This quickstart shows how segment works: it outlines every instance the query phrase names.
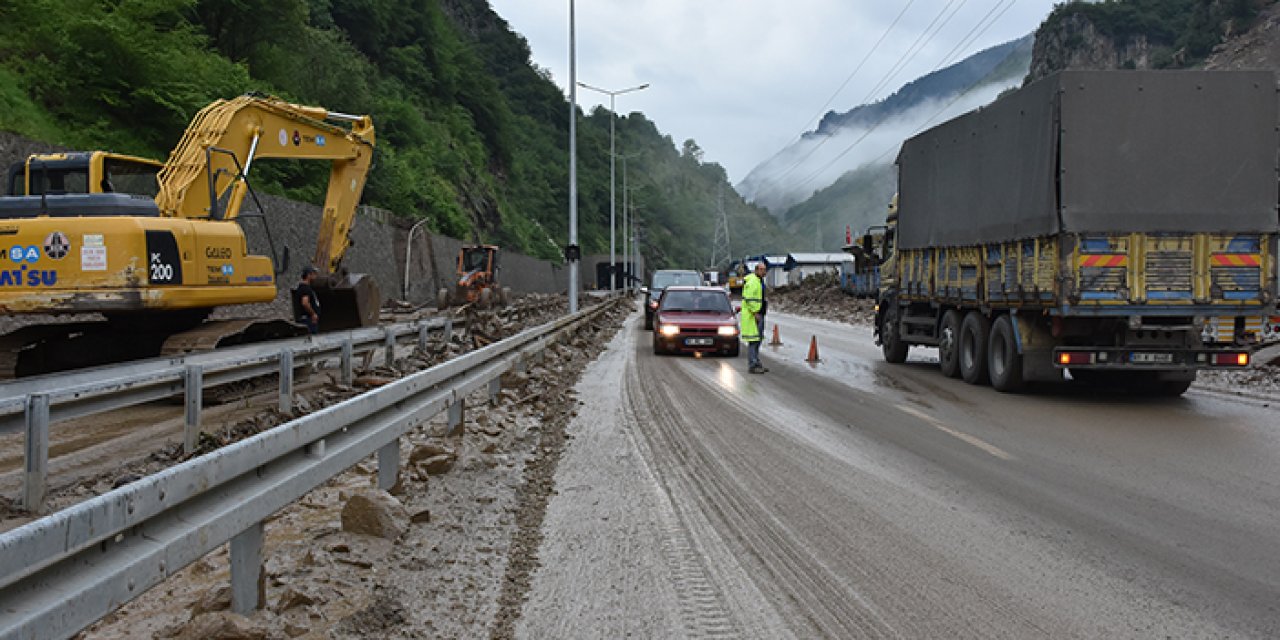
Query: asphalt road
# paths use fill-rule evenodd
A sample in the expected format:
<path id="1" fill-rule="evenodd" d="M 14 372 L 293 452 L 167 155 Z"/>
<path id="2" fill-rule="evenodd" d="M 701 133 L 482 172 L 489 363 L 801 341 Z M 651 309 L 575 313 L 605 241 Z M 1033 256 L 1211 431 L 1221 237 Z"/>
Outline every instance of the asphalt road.
<path id="1" fill-rule="evenodd" d="M 1064 637 L 1115 638 L 1280 637 L 1280 407 L 1198 391 L 1171 400 L 1088 394 L 1064 385 L 1013 396 L 942 377 L 930 363 L 933 350 L 914 350 L 907 365 L 885 364 L 867 329 L 772 313 L 785 345 L 763 350 L 769 374 L 747 375 L 745 358 L 655 357 L 635 318 L 584 379 L 584 412 L 570 429 L 575 437 L 557 475 L 557 495 L 548 509 L 541 560 L 519 630 L 525 637 L 672 637 L 995 638 Z M 804 364 L 811 336 L 817 336 L 821 364 Z"/>

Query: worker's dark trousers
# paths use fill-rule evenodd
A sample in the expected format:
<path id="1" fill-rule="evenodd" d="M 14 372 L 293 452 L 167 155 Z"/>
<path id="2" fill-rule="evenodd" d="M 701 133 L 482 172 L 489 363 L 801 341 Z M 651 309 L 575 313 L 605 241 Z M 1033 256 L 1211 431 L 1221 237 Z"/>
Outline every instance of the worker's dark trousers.
<path id="1" fill-rule="evenodd" d="M 748 364 L 750 368 L 758 366 L 762 366 L 759 355 L 762 339 L 757 339 L 747 342 L 748 350 Z"/>

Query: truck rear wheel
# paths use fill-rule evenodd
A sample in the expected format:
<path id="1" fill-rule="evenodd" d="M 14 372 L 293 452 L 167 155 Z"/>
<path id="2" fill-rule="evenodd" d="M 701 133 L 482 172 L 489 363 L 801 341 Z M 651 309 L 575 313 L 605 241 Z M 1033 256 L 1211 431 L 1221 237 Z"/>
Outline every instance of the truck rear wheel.
<path id="1" fill-rule="evenodd" d="M 959 341 L 962 317 L 959 311 L 949 310 L 943 315 L 939 333 L 939 360 L 941 373 L 948 377 L 957 378 L 961 375 L 959 363 Z"/>
<path id="2" fill-rule="evenodd" d="M 993 323 L 988 343 L 988 370 L 992 386 L 999 392 L 1019 392 L 1025 385 L 1023 374 L 1023 357 L 1018 352 L 1013 323 L 1009 315 L 1002 315 Z"/>
<path id="3" fill-rule="evenodd" d="M 971 311 L 966 316 L 961 324 L 959 355 L 961 376 L 965 382 L 977 385 L 988 383 L 988 338 L 990 334 L 990 321 L 983 315 L 976 311 Z"/>
<path id="4" fill-rule="evenodd" d="M 443 310 L 447 309 L 450 305 L 449 292 L 447 288 L 442 288 L 437 291 L 437 298 L 436 298 L 438 309 Z"/>
<path id="5" fill-rule="evenodd" d="M 894 300 L 886 303 L 887 307 L 882 317 L 880 329 L 880 337 L 883 355 L 886 362 L 896 364 L 906 362 L 909 345 L 902 341 L 899 332 L 899 308 Z"/>

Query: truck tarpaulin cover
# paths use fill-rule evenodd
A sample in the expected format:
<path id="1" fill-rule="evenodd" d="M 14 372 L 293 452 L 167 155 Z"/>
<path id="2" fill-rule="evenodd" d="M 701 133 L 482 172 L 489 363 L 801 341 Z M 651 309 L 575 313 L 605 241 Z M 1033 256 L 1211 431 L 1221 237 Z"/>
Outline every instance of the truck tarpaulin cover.
<path id="1" fill-rule="evenodd" d="M 1067 71 L 1042 79 L 983 108 L 942 124 L 905 142 L 899 156 L 899 238 L 902 249 L 964 245 L 1015 240 L 1058 232 L 1264 232 L 1277 230 L 1277 94 L 1271 72 L 1229 71 Z"/>

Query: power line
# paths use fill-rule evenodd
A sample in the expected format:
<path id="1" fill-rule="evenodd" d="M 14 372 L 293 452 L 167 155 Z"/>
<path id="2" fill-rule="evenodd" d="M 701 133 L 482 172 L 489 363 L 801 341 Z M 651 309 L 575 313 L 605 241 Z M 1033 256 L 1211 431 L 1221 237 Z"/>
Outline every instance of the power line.
<path id="1" fill-rule="evenodd" d="M 885 122 L 889 119 L 892 114 L 887 114 L 868 129 L 851 144 L 797 186 L 802 187 L 811 182 L 831 167 L 865 139 Z M 1010 0 L 1008 4 L 991 20 L 979 29 L 986 17 L 981 20 L 961 41 L 975 41 L 1003 16 L 1016 0 Z M 980 79 L 954 97 L 936 113 L 924 121 L 920 128 L 916 129 L 915 133 L 921 131 L 923 127 L 947 110 L 962 98 L 982 84 Z M 890 148 L 875 159 L 878 160 L 894 149 Z M 969 37 L 977 31 L 976 35 Z"/>
<path id="2" fill-rule="evenodd" d="M 880 47 L 916 0 L 909 0 L 902 9 L 855 68 L 812 118 L 806 120 L 797 136 L 802 138 L 807 131 L 810 122 L 820 122 L 820 118 L 825 114 L 827 109 Z M 807 155 L 781 174 L 771 177 L 766 177 L 757 188 L 757 192 L 762 191 L 767 187 L 785 177 L 801 164 L 806 161 L 809 156 Z"/>
<path id="3" fill-rule="evenodd" d="M 979 32 L 978 28 L 999 9 L 999 13 L 991 21 L 991 25 L 1002 16 L 1007 10 L 1013 6 L 1015 0 L 1011 0 L 1001 10 L 1001 5 L 1005 4 L 1005 0 L 999 0 L 975 25 L 963 39 L 945 56 L 941 59 L 935 70 L 939 69 L 956 61 L 953 57 L 969 46 L 989 28 L 990 24 Z"/>
<path id="4" fill-rule="evenodd" d="M 864 105 L 872 98 L 912 61 L 956 14 L 968 0 L 959 0 L 960 4 L 947 16 L 948 12 L 957 0 L 948 0 L 948 2 L 919 35 L 909 48 L 867 94 L 862 101 Z M 807 153 L 782 173 L 773 178 L 766 179 L 761 186 L 780 181 L 805 163 L 834 136 L 823 136 Z M 806 185 L 812 178 L 801 183 Z"/>
<path id="5" fill-rule="evenodd" d="M 825 103 L 819 109 L 816 114 L 805 122 L 799 135 L 803 135 L 808 129 L 808 123 L 818 121 L 825 114 L 827 109 L 869 60 L 870 58 L 885 40 L 916 0 L 909 0 L 876 42 L 859 63 Z"/>

